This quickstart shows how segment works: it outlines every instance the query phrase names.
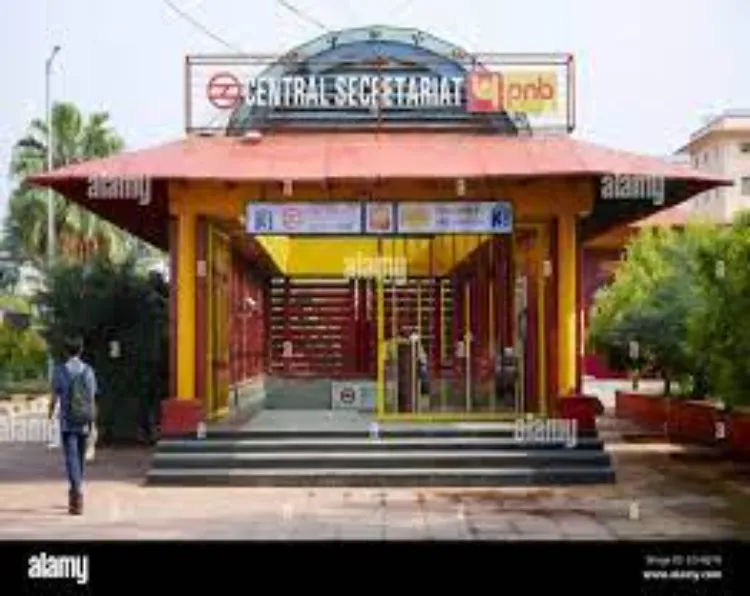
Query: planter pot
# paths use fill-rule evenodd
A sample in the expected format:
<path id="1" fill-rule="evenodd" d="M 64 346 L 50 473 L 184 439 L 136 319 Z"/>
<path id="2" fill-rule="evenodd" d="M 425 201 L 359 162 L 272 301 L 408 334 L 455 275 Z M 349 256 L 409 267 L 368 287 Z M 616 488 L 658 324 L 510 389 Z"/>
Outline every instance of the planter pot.
<path id="1" fill-rule="evenodd" d="M 667 404 L 664 398 L 629 392 L 625 392 L 617 391 L 615 397 L 615 408 L 617 417 L 630 420 L 651 429 L 664 429 L 667 422 Z"/>
<path id="2" fill-rule="evenodd" d="M 743 459 L 750 459 L 750 411 L 738 411 L 736 410 L 731 412 L 729 418 L 727 440 L 727 445 L 732 454 Z"/>
<path id="3" fill-rule="evenodd" d="M 601 403 L 597 397 L 584 395 L 571 395 L 560 397 L 558 401 L 560 418 L 576 420 L 578 430 L 587 432 L 596 431 L 596 416 L 603 414 L 603 408 Z"/>
<path id="4" fill-rule="evenodd" d="M 160 432 L 160 436 L 171 436 L 195 433 L 199 425 L 204 419 L 204 414 L 202 404 L 196 400 L 173 398 L 163 400 L 162 405 Z"/>
<path id="5" fill-rule="evenodd" d="M 708 445 L 717 445 L 717 423 L 723 416 L 718 413 L 713 403 L 693 401 L 671 400 L 668 405 L 668 432 L 670 437 Z"/>
<path id="6" fill-rule="evenodd" d="M 708 401 L 690 401 L 670 399 L 660 396 L 652 396 L 623 392 L 616 392 L 616 413 L 618 417 L 628 419 L 645 427 L 664 428 L 670 439 L 707 445 L 720 446 L 734 457 L 750 460 L 750 411 L 740 410 L 724 407 Z"/>

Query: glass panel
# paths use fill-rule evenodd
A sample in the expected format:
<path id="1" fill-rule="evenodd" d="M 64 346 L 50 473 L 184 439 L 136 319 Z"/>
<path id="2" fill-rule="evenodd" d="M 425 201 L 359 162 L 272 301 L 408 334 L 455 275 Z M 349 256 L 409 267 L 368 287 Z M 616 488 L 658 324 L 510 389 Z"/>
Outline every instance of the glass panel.
<path id="1" fill-rule="evenodd" d="M 545 304 L 540 293 L 544 290 L 538 230 L 523 230 L 513 238 L 477 238 L 474 244 L 464 239 L 464 249 L 468 245 L 475 247 L 442 277 L 410 278 L 400 283 L 389 279 L 384 283 L 383 298 L 385 350 L 385 413 L 391 415 L 421 415 L 437 413 L 460 415 L 492 414 L 514 416 L 521 412 L 538 410 L 545 384 L 542 375 L 546 375 L 545 345 L 539 339 L 546 331 Z"/>

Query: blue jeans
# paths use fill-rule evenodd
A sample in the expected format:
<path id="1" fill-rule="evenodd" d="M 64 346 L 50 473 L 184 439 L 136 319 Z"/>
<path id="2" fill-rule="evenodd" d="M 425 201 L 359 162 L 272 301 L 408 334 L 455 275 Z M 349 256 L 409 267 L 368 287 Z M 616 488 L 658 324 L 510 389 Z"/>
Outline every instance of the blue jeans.
<path id="1" fill-rule="evenodd" d="M 62 432 L 62 445 L 66 469 L 71 493 L 78 495 L 82 494 L 82 486 L 84 475 L 86 445 L 88 436 L 81 432 Z"/>

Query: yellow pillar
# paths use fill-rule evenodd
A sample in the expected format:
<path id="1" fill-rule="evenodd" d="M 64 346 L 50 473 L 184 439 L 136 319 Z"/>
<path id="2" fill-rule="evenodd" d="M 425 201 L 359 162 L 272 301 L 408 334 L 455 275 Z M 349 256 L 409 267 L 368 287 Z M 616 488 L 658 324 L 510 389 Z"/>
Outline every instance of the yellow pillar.
<path id="1" fill-rule="evenodd" d="M 576 226 L 577 222 L 575 214 L 567 214 L 559 216 L 558 223 L 558 334 L 558 390 L 560 395 L 564 396 L 573 393 L 576 388 L 576 375 L 577 363 L 576 342 L 577 326 L 576 313 L 577 309 L 576 298 L 577 263 L 576 256 L 577 247 Z"/>
<path id="2" fill-rule="evenodd" d="M 177 338 L 173 338 L 177 343 L 177 394 L 180 399 L 195 399 L 195 351 L 196 333 L 195 326 L 196 316 L 195 312 L 196 274 L 197 265 L 196 260 L 196 216 L 192 213 L 179 213 L 178 217 L 177 271 Z"/>

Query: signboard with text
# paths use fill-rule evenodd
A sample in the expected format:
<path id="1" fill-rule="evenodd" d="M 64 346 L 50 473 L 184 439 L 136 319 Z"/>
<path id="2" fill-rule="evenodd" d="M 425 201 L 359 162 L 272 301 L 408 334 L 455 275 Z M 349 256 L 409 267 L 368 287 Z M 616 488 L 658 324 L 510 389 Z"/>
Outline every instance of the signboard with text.
<path id="1" fill-rule="evenodd" d="M 398 214 L 397 229 L 399 234 L 506 234 L 512 232 L 513 227 L 512 206 L 506 202 L 463 202 L 447 203 L 425 203 L 415 202 L 398 204 Z"/>
<path id="2" fill-rule="evenodd" d="M 326 76 L 287 76 L 279 78 L 251 77 L 245 82 L 241 95 L 243 101 L 247 106 L 290 110 L 379 108 L 384 110 L 463 108 L 466 96 L 466 111 L 473 113 L 523 112 L 529 114 L 555 114 L 561 105 L 558 78 L 553 70 L 541 69 L 536 71 L 470 72 L 460 77 L 354 75 Z M 213 94 L 214 100 L 228 102 L 229 98 L 216 96 L 215 86 L 208 90 Z"/>
<path id="3" fill-rule="evenodd" d="M 395 203 L 391 202 L 355 203 L 248 203 L 246 218 L 247 233 L 257 235 L 338 235 L 342 236 L 361 235 L 432 235 L 455 234 L 510 234 L 513 229 L 513 216 L 512 205 L 505 201 L 480 202 L 463 201 L 459 202 L 413 202 Z"/>
<path id="4" fill-rule="evenodd" d="M 320 37 L 284 55 L 188 56 L 186 64 L 186 128 L 188 132 L 219 131 L 260 121 L 289 124 L 337 123 L 378 124 L 409 121 L 467 123 L 476 122 L 476 115 L 506 115 L 512 120 L 519 118 L 535 130 L 557 130 L 569 132 L 574 128 L 573 59 L 570 54 L 471 54 L 420 31 L 376 27 L 347 30 Z"/>
<path id="5" fill-rule="evenodd" d="M 362 208 L 360 203 L 324 203 L 249 203 L 247 207 L 246 220 L 248 233 L 259 235 L 358 235 L 362 233 Z"/>

